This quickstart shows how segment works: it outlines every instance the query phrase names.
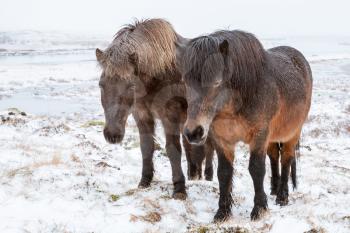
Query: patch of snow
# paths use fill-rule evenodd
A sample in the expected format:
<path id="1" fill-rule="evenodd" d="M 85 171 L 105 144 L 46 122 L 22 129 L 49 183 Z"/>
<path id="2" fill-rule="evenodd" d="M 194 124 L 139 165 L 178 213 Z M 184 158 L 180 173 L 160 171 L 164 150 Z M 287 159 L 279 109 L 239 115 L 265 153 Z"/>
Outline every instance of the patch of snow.
<path id="1" fill-rule="evenodd" d="M 226 222 L 218 225 L 211 223 L 218 206 L 219 191 L 216 173 L 213 181 L 186 181 L 188 196 L 187 201 L 173 200 L 170 163 L 160 150 L 155 152 L 154 161 L 156 172 L 151 187 L 146 189 L 138 189 L 137 185 L 141 175 L 141 156 L 137 129 L 132 118 L 128 118 L 128 126 L 123 144 L 117 145 L 107 144 L 103 137 L 101 125 L 91 126 L 87 123 L 91 121 L 104 121 L 104 116 L 100 104 L 98 84 L 99 69 L 90 54 L 85 59 L 68 63 L 58 60 L 48 64 L 41 60 L 34 64 L 17 62 L 0 63 L 0 126 L 0 232 L 173 232 L 198 231 L 201 227 L 218 232 L 237 227 L 252 232 L 304 232 L 312 229 L 344 233 L 350 231 L 350 214 L 348 206 L 350 199 L 350 59 L 328 60 L 318 60 L 311 63 L 314 79 L 314 87 L 311 111 L 302 133 L 301 154 L 297 166 L 299 185 L 297 190 L 290 189 L 290 204 L 284 207 L 275 205 L 275 196 L 268 195 L 269 212 L 260 220 L 254 222 L 250 221 L 250 212 L 253 206 L 253 184 L 247 168 L 249 156 L 246 145 L 240 144 L 236 148 L 235 171 L 233 182 L 233 200 L 232 217 Z M 268 158 L 266 164 L 265 190 L 268 194 L 270 185 L 270 168 Z M 164 148 L 164 138 L 161 126 L 157 124 L 157 139 Z M 9 115 L 8 107 L 20 109 L 15 115 Z M 43 107 L 40 103 L 57 106 L 57 111 Z M 188 169 L 183 155 L 183 172 Z M 288 41 L 281 39 L 272 43 L 282 43 Z M 214 171 L 218 167 L 214 159 Z M 20 111 L 25 111 L 27 115 L 21 115 Z M 320 52 L 320 56 L 329 56 Z M 27 102 L 20 100 L 27 97 Z M 62 113 L 61 108 L 68 110 Z M 27 103 L 24 107 L 19 103 Z"/>

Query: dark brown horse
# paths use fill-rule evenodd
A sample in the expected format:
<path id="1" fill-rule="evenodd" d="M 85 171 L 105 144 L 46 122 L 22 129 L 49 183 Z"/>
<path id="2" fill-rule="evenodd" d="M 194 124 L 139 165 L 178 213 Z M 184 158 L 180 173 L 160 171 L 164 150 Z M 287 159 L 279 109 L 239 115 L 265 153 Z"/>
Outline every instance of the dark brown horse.
<path id="1" fill-rule="evenodd" d="M 160 19 L 151 19 L 129 25 L 120 30 L 113 41 L 105 51 L 96 50 L 96 57 L 103 70 L 100 80 L 101 100 L 104 109 L 106 122 L 104 133 L 106 140 L 111 143 L 119 143 L 124 138 L 126 119 L 132 114 L 139 130 L 142 156 L 143 160 L 142 169 L 142 177 L 138 187 L 148 187 L 152 181 L 154 170 L 153 162 L 155 123 L 155 119 L 160 119 L 165 131 L 166 143 L 166 151 L 171 163 L 174 187 L 174 198 L 184 199 L 186 197 L 185 180 L 181 166 L 181 147 L 180 138 L 183 125 L 186 119 L 187 103 L 185 96 L 185 86 L 175 65 L 176 45 L 177 41 L 184 41 L 186 40 L 177 34 L 169 23 Z M 188 163 L 188 175 L 191 180 L 202 175 L 202 162 L 206 156 L 205 179 L 212 180 L 213 172 L 212 163 L 213 149 L 209 141 L 205 146 L 194 146 L 183 140 Z"/>
<path id="2" fill-rule="evenodd" d="M 204 144 L 209 133 L 214 142 L 218 157 L 218 176 L 220 188 L 219 208 L 214 219 L 218 221 L 226 219 L 231 213 L 232 199 L 231 195 L 234 152 L 233 148 L 239 140 L 249 144 L 250 152 L 249 171 L 253 180 L 255 193 L 254 202 L 254 207 L 251 213 L 251 220 L 258 219 L 267 208 L 267 199 L 264 189 L 263 182 L 265 174 L 265 158 L 267 153 L 271 157 L 272 173 L 274 178 L 273 183 L 279 183 L 276 202 L 282 205 L 288 204 L 288 179 L 291 167 L 295 159 L 295 148 L 299 140 L 302 127 L 310 108 L 312 89 L 312 76 L 310 66 L 302 54 L 294 48 L 283 46 L 265 50 L 254 35 L 240 31 L 219 31 L 209 35 L 196 38 L 184 45 L 180 43 L 178 47 L 179 62 L 187 89 L 188 111 L 184 133 L 191 144 Z M 279 145 L 281 145 L 281 177 L 277 174 L 278 170 Z"/>

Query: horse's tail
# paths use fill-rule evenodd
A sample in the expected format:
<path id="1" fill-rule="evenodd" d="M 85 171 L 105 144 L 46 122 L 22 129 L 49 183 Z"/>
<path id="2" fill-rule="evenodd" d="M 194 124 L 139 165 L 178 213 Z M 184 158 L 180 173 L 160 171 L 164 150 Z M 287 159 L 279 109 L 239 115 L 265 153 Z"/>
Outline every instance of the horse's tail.
<path id="1" fill-rule="evenodd" d="M 296 189 L 297 187 L 297 176 L 296 172 L 297 168 L 297 159 L 299 158 L 300 154 L 300 142 L 299 140 L 295 148 L 295 155 L 293 160 L 291 164 L 291 176 L 293 187 L 293 189 Z"/>

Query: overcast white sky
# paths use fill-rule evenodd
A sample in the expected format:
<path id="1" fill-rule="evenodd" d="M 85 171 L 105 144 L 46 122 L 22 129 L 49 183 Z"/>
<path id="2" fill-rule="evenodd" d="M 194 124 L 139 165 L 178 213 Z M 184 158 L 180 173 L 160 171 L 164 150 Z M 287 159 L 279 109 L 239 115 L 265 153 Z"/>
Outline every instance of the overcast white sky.
<path id="1" fill-rule="evenodd" d="M 112 35 L 124 24 L 132 22 L 133 18 L 141 18 L 160 17 L 168 19 L 179 33 L 189 37 L 224 28 L 248 30 L 260 36 L 305 35 L 329 35 L 350 36 L 350 0 L 233 0 L 229 1 L 215 0 L 175 0 L 171 1 L 161 0 L 145 0 L 141 1 L 129 0 L 118 1 L 114 0 L 0 0 L 0 31 L 28 29 L 39 30 L 71 31 L 98 34 Z"/>

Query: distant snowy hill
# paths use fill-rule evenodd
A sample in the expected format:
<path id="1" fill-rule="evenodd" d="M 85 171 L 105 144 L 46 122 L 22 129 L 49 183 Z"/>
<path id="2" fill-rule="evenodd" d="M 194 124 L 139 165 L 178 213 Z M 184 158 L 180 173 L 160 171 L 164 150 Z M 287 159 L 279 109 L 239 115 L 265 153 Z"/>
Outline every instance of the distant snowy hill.
<path id="1" fill-rule="evenodd" d="M 96 36 L 73 34 L 57 32 L 24 31 L 8 31 L 6 32 L 0 32 L 0 55 L 26 55 L 49 54 L 56 54 L 79 53 L 89 50 L 95 49 L 97 47 L 103 47 L 107 46 L 107 43 L 113 39 L 106 36 Z"/>
<path id="2" fill-rule="evenodd" d="M 9 31 L 1 32 L 0 30 L 0 56 L 27 55 L 42 55 L 65 54 L 78 54 L 91 53 L 96 47 L 105 48 L 113 40 L 113 36 L 105 36 L 92 34 L 88 35 L 73 33 L 30 31 Z M 333 59 L 345 59 L 350 58 L 350 37 L 327 37 L 305 36 L 299 36 L 297 37 L 260 38 L 266 49 L 267 48 L 283 45 L 293 46 L 299 50 L 311 61 L 315 61 Z"/>

